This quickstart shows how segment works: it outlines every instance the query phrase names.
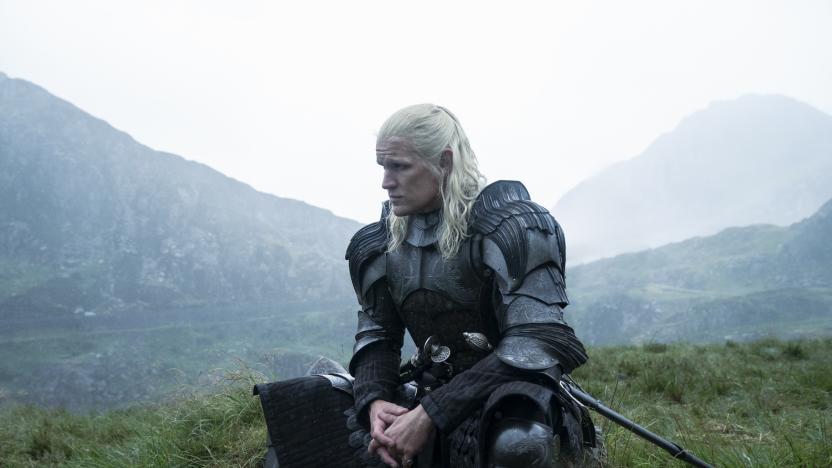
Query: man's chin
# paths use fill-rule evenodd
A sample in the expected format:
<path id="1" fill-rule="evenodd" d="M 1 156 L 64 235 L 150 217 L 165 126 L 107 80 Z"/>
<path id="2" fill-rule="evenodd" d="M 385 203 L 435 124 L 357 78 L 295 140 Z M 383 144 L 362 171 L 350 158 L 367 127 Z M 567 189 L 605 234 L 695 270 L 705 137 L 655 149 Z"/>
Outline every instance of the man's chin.
<path id="1" fill-rule="evenodd" d="M 401 206 L 393 206 L 392 209 L 393 214 L 400 217 L 405 216 L 409 216 L 407 215 L 411 214 L 411 210 L 409 210 L 405 207 Z"/>

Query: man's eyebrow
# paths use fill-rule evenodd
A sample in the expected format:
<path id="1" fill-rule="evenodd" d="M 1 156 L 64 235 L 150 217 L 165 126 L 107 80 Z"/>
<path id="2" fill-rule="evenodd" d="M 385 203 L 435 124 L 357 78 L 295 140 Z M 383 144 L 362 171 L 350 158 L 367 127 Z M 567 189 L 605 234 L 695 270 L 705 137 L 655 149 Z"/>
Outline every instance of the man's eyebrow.
<path id="1" fill-rule="evenodd" d="M 408 164 L 408 158 L 404 157 L 396 156 L 395 154 L 387 153 L 377 153 L 377 157 L 376 160 L 378 164 L 383 165 L 386 163 L 391 163 Z"/>

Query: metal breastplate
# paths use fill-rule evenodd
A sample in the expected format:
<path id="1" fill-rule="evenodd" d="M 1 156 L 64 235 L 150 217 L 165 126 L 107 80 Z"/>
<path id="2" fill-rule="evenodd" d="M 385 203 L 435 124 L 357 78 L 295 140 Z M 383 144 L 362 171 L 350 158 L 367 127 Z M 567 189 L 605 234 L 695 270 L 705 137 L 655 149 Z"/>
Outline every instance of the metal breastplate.
<path id="1" fill-rule="evenodd" d="M 434 213 L 427 215 L 413 215 L 410 220 L 408 232 L 404 242 L 396 251 L 387 254 L 386 265 L 388 287 L 396 307 L 404 323 L 417 345 L 421 345 L 428 337 L 436 335 L 442 345 L 448 346 L 452 351 L 450 360 L 456 369 L 467 369 L 483 357 L 485 353 L 473 350 L 465 341 L 462 332 L 477 332 L 486 334 L 492 342 L 496 342 L 498 335 L 495 315 L 487 300 L 489 282 L 482 279 L 472 264 L 470 238 L 462 244 L 457 255 L 446 261 L 436 247 L 438 216 Z"/>

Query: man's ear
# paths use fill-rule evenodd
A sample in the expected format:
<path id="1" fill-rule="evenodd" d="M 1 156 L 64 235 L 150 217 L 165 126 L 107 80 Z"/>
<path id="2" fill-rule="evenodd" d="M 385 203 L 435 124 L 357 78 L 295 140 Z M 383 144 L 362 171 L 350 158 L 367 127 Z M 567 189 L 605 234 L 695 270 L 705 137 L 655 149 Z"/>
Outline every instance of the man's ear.
<path id="1" fill-rule="evenodd" d="M 440 167 L 445 174 L 450 174 L 453 166 L 453 151 L 450 149 L 444 149 L 440 157 Z"/>

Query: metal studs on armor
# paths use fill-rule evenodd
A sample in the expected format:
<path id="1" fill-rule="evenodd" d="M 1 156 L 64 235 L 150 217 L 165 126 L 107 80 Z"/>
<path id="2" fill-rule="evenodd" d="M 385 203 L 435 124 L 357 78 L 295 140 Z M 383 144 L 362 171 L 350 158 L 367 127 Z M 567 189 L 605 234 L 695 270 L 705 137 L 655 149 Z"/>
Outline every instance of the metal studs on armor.
<path id="1" fill-rule="evenodd" d="M 432 350 L 430 359 L 435 363 L 441 363 L 445 361 L 449 358 L 451 353 L 450 349 L 446 346 L 438 346 Z"/>
<path id="2" fill-rule="evenodd" d="M 477 351 L 488 352 L 492 350 L 493 348 L 488 339 L 484 334 L 475 332 L 463 332 L 462 334 L 464 337 L 466 342 L 472 349 Z"/>

